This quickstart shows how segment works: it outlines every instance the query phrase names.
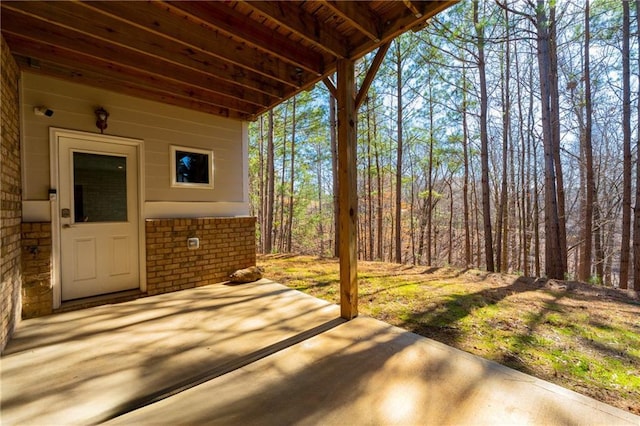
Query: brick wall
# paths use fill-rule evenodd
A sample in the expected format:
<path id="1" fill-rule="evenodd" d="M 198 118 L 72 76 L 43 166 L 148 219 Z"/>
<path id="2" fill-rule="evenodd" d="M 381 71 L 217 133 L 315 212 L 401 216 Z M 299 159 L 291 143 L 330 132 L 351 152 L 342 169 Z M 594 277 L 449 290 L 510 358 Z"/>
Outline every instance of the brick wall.
<path id="1" fill-rule="evenodd" d="M 20 317 L 21 307 L 20 293 L 21 281 L 21 245 L 20 241 L 21 231 L 21 172 L 19 102 L 19 70 L 3 38 L 0 35 L 1 62 L 0 66 L 1 70 L 0 147 L 0 198 L 1 208 L 0 231 L 1 246 L 0 269 L 1 282 L 0 289 L 1 322 L 0 339 L 0 350 L 4 349 Z"/>
<path id="2" fill-rule="evenodd" d="M 255 218 L 249 217 L 233 218 L 155 219 L 145 221 L 147 270 L 147 295 L 153 295 L 226 281 L 233 271 L 256 264 L 255 238 Z M 22 223 L 21 245 L 22 249 L 22 318 L 26 319 L 51 314 L 53 302 L 52 281 L 52 256 L 51 223 L 47 222 Z M 187 249 L 187 240 L 191 237 L 198 237 L 200 241 L 200 249 L 192 250 Z M 86 306 L 92 306 L 103 303 L 115 303 L 121 295 L 112 299 L 106 298 Z M 73 309 L 85 307 L 84 305 L 74 305 Z M 64 306 L 54 312 L 68 310 Z"/>
<path id="3" fill-rule="evenodd" d="M 149 295 L 179 290 L 225 281 L 233 271 L 255 265 L 256 261 L 255 238 L 255 217 L 222 218 L 171 219 L 151 219 L 146 221 L 147 291 Z M 187 249 L 187 240 L 191 237 L 198 237 L 200 241 L 200 249 L 192 250 Z"/>
<path id="4" fill-rule="evenodd" d="M 51 230 L 51 223 L 22 223 L 22 319 L 52 314 L 53 295 L 52 291 L 51 270 L 52 263 L 51 252 L 52 247 Z"/>

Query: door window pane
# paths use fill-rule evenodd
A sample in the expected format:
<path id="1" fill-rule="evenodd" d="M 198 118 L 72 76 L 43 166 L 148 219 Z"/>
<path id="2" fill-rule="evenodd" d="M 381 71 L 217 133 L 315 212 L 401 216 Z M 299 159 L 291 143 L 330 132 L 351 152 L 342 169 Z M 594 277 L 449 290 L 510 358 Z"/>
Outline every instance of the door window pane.
<path id="1" fill-rule="evenodd" d="M 127 198 L 126 157 L 73 152 L 74 184 L 74 215 L 76 223 L 85 222 L 122 222 L 127 221 Z"/>

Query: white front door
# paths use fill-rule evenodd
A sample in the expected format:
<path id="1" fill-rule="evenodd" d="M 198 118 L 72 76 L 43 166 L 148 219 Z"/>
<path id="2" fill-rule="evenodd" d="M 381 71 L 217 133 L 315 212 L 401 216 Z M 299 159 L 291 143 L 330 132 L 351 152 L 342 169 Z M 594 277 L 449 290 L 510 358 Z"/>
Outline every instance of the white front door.
<path id="1" fill-rule="evenodd" d="M 138 200 L 138 169 L 137 148 L 133 146 L 78 138 L 60 136 L 58 145 L 59 173 L 59 203 L 61 286 L 62 301 L 139 288 L 140 284 L 139 269 L 139 244 L 138 229 L 139 223 Z"/>

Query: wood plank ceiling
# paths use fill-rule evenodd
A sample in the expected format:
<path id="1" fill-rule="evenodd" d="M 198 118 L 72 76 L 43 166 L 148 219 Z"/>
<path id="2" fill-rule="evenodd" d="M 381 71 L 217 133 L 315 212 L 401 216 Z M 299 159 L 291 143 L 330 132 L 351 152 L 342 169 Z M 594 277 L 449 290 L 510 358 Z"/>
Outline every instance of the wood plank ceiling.
<path id="1" fill-rule="evenodd" d="M 250 120 L 299 92 L 307 89 L 335 71 L 338 59 L 357 59 L 406 31 L 419 25 L 456 1 L 206 1 L 4 1 L 0 3 L 2 34 L 22 69 L 138 97 L 240 120 Z"/>

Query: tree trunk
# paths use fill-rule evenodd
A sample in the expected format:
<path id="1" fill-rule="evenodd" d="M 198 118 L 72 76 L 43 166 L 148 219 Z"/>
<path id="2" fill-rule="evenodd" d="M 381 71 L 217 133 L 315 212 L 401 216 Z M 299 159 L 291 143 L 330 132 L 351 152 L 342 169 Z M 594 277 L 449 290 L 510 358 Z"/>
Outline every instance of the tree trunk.
<path id="1" fill-rule="evenodd" d="M 489 176 L 488 145 L 487 106 L 488 101 L 484 51 L 484 24 L 480 24 L 478 7 L 479 0 L 473 0 L 473 19 L 476 31 L 477 41 L 478 67 L 480 82 L 480 90 L 481 94 L 480 105 L 480 128 L 481 150 L 481 166 L 482 204 L 484 227 L 486 269 L 490 272 L 495 272 L 492 233 Z"/>
<path id="2" fill-rule="evenodd" d="M 534 256 L 535 276 L 539 277 L 542 275 L 541 264 L 541 260 L 540 225 L 540 217 L 539 194 L 539 184 L 538 179 L 539 179 L 536 165 L 534 164 L 533 168 L 534 170 L 534 188 L 532 196 L 533 198 L 533 229 L 534 233 L 533 237 L 534 241 Z M 537 152 L 536 143 L 533 141 L 533 158 L 535 163 L 537 159 Z"/>
<path id="3" fill-rule="evenodd" d="M 466 69 L 463 64 L 462 72 L 463 84 L 462 97 L 462 116 L 463 136 L 462 140 L 463 148 L 463 161 L 464 165 L 463 188 L 463 209 L 464 223 L 465 245 L 465 268 L 471 267 L 472 262 L 471 243 L 468 193 L 469 179 L 469 165 L 468 142 L 467 104 L 467 90 Z"/>
<path id="4" fill-rule="evenodd" d="M 265 223 L 266 199 L 265 195 L 266 191 L 266 183 L 264 177 L 264 115 L 260 115 L 259 124 L 259 130 L 260 134 L 258 144 L 259 142 L 259 172 L 258 176 L 259 182 L 259 204 L 260 204 L 257 221 L 259 225 L 260 229 L 259 247 L 261 253 L 265 253 Z"/>
<path id="5" fill-rule="evenodd" d="M 630 76 L 630 14 L 628 1 L 623 1 L 622 50 L 622 74 L 623 96 L 623 115 L 622 119 L 623 135 L 623 188 L 622 211 L 621 247 L 620 252 L 620 288 L 625 289 L 628 287 L 629 275 L 629 268 L 631 231 L 631 123 Z"/>
<path id="6" fill-rule="evenodd" d="M 379 148 L 377 140 L 377 127 L 374 119 L 374 139 L 375 143 L 374 150 L 375 165 L 376 171 L 376 185 L 377 189 L 376 226 L 376 251 L 376 260 L 381 261 L 383 260 L 383 195 L 382 172 L 380 165 L 380 157 Z"/>
<path id="7" fill-rule="evenodd" d="M 433 223 L 433 209 L 434 205 L 433 198 L 433 174 L 434 152 L 434 134 L 433 130 L 434 126 L 434 114 L 431 80 L 429 76 L 428 88 L 429 86 L 429 121 L 430 125 L 429 136 L 429 154 L 427 177 L 427 200 L 425 208 L 426 208 L 426 261 L 427 265 L 433 265 L 432 250 L 431 246 L 433 239 L 432 235 Z"/>
<path id="8" fill-rule="evenodd" d="M 562 262 L 562 256 L 560 228 L 560 221 L 556 183 L 556 173 L 554 157 L 556 144 L 554 126 L 553 96 L 552 84 L 553 74 L 551 60 L 552 53 L 550 27 L 555 24 L 546 16 L 544 0 L 538 0 L 536 25 L 537 29 L 538 62 L 540 82 L 541 98 L 545 177 L 545 273 L 548 278 L 564 279 L 566 261 Z"/>
<path id="9" fill-rule="evenodd" d="M 374 256 L 374 238 L 373 215 L 373 198 L 372 175 L 372 152 L 371 148 L 372 142 L 372 138 L 370 108 L 369 96 L 366 99 L 366 112 L 367 134 L 367 175 L 366 173 L 367 181 L 367 208 L 368 216 L 367 214 L 368 236 L 368 260 L 373 260 Z"/>
<path id="10" fill-rule="evenodd" d="M 452 181 L 453 177 L 447 181 L 449 192 L 449 198 L 450 202 L 449 207 L 448 235 L 448 254 L 447 261 L 448 265 L 452 265 L 453 261 L 453 239 L 454 241 L 453 232 L 453 202 L 454 198 L 452 186 Z"/>
<path id="11" fill-rule="evenodd" d="M 507 200 L 508 196 L 507 191 L 507 177 L 508 175 L 507 156 L 509 141 L 510 98 L 509 94 L 510 68 L 509 34 L 508 17 L 508 11 L 505 7 L 504 12 L 507 35 L 506 40 L 505 60 L 501 61 L 502 75 L 503 76 L 501 84 L 502 92 L 502 150 L 502 173 L 500 199 L 500 203 L 496 223 L 496 270 L 500 273 L 506 266 L 506 253 L 507 231 L 508 225 L 506 224 L 507 208 Z"/>
<path id="12" fill-rule="evenodd" d="M 286 251 L 290 253 L 292 250 L 292 232 L 293 226 L 292 226 L 294 215 L 294 202 L 295 160 L 296 132 L 296 97 L 293 97 L 292 104 L 292 129 L 290 161 L 290 174 L 289 191 L 288 210 L 287 233 L 287 238 Z"/>
<path id="13" fill-rule="evenodd" d="M 594 233 L 594 263 L 596 275 L 596 278 L 600 284 L 604 283 L 604 237 L 604 227 L 600 211 L 600 207 L 597 198 L 597 194 L 594 194 L 593 217 L 595 226 Z"/>
<path id="14" fill-rule="evenodd" d="M 329 94 L 329 110 L 330 132 L 330 137 L 332 160 L 333 197 L 334 213 L 334 256 L 339 257 L 339 203 L 338 196 L 339 192 L 338 181 L 338 166 L 337 135 L 336 131 L 337 127 L 336 116 L 336 102 L 333 95 Z"/>
<path id="15" fill-rule="evenodd" d="M 285 201 L 285 175 L 287 158 L 287 140 L 288 118 L 288 102 L 283 105 L 284 109 L 282 149 L 282 166 L 279 187 L 279 217 L 278 230 L 279 230 L 277 242 L 278 242 L 278 252 L 284 252 L 285 244 L 285 235 L 286 229 L 284 217 Z"/>
<path id="16" fill-rule="evenodd" d="M 475 246 L 476 250 L 476 266 L 480 267 L 482 264 L 482 253 L 481 249 L 482 245 L 480 241 L 481 237 L 480 228 L 480 222 L 479 218 L 480 204 L 478 197 L 477 185 L 476 184 L 476 179 L 474 171 L 475 170 L 472 166 L 471 170 L 472 184 L 471 190 L 473 203 L 472 209 L 471 209 L 474 213 Z"/>
<path id="17" fill-rule="evenodd" d="M 549 56 L 550 72 L 548 80 L 550 91 L 550 104 L 551 118 L 550 122 L 552 135 L 553 148 L 553 160 L 555 165 L 556 185 L 556 197 L 558 213 L 558 243 L 560 251 L 558 255 L 561 265 L 563 273 L 560 279 L 564 279 L 564 276 L 568 269 L 567 264 L 566 213 L 564 183 L 562 164 L 560 153 L 560 117 L 557 56 L 557 30 L 555 0 L 549 1 L 549 18 L 548 22 L 549 48 Z"/>
<path id="18" fill-rule="evenodd" d="M 590 66 L 590 7 L 589 0 L 586 0 L 585 6 L 584 67 L 585 115 L 584 142 L 585 174 L 586 181 L 585 192 L 585 201 L 583 221 L 583 241 L 578 278 L 583 281 L 589 281 L 591 274 L 592 249 L 593 229 L 593 210 L 595 186 L 593 163 L 592 132 L 592 112 L 591 89 Z"/>
<path id="19" fill-rule="evenodd" d="M 320 256 L 325 256 L 324 235 L 324 228 L 323 205 L 323 193 L 322 189 L 323 185 L 323 176 L 322 172 L 323 168 L 322 163 L 322 145 L 319 140 L 316 146 L 317 150 L 316 153 L 317 159 L 316 163 L 317 171 L 318 202 L 318 235 L 317 235 L 319 243 Z"/>
<path id="20" fill-rule="evenodd" d="M 397 143 L 396 172 L 395 223 L 395 263 L 402 263 L 401 243 L 402 239 L 401 229 L 402 219 L 401 209 L 402 193 L 402 185 L 403 145 L 403 116 L 402 93 L 402 59 L 400 45 L 398 39 L 395 42 L 396 49 L 397 97 Z"/>
<path id="21" fill-rule="evenodd" d="M 414 212 L 414 208 L 416 201 L 415 191 L 415 187 L 414 183 L 416 179 L 413 165 L 414 163 L 412 150 L 410 148 L 409 153 L 409 162 L 411 170 L 411 193 L 410 212 L 409 216 L 410 220 L 410 237 L 411 245 L 410 254 L 411 252 L 410 260 L 413 265 L 416 265 L 415 234 Z M 406 253 L 405 255 L 405 261 L 409 260 Z"/>
<path id="22" fill-rule="evenodd" d="M 520 229 L 520 246 L 522 259 L 519 263 L 521 269 L 525 277 L 530 275 L 529 264 L 529 240 L 528 236 L 530 211 L 529 206 L 530 206 L 529 199 L 530 187 L 528 174 L 529 170 L 529 144 L 530 134 L 528 131 L 525 138 L 525 120 L 522 107 L 523 101 L 521 91 L 522 87 L 520 73 L 520 62 L 517 48 L 518 44 L 514 44 L 514 63 L 516 74 L 516 96 L 518 100 L 517 104 L 518 108 L 519 136 L 521 149 L 520 156 L 520 195 L 519 199 L 520 207 L 520 219 L 519 223 Z"/>
<path id="23" fill-rule="evenodd" d="M 272 253 L 272 247 L 274 203 L 275 199 L 274 194 L 275 187 L 274 182 L 275 178 L 274 165 L 274 137 L 273 112 L 271 109 L 268 114 L 268 128 L 267 151 L 267 202 L 265 214 L 266 218 L 265 236 L 265 253 Z"/>
<path id="24" fill-rule="evenodd" d="M 634 233 L 633 248 L 634 256 L 633 279 L 633 284 L 632 288 L 637 291 L 640 291 L 640 126 L 639 124 L 637 129 L 636 152 L 636 189 L 634 215 Z M 638 55 L 638 69 L 640 69 L 640 0 L 635 0 L 636 12 L 636 20 Z M 640 123 L 640 87 L 637 94 L 637 122 Z"/>
<path id="25" fill-rule="evenodd" d="M 519 206 L 517 194 L 515 155 L 514 138 L 511 134 L 511 128 L 509 125 L 510 140 L 512 141 L 509 148 L 509 192 L 511 195 L 508 200 L 506 231 L 504 238 L 504 252 L 503 271 L 510 272 L 515 268 L 519 269 L 519 249 L 517 240 L 519 236 L 517 230 L 519 226 Z"/>

